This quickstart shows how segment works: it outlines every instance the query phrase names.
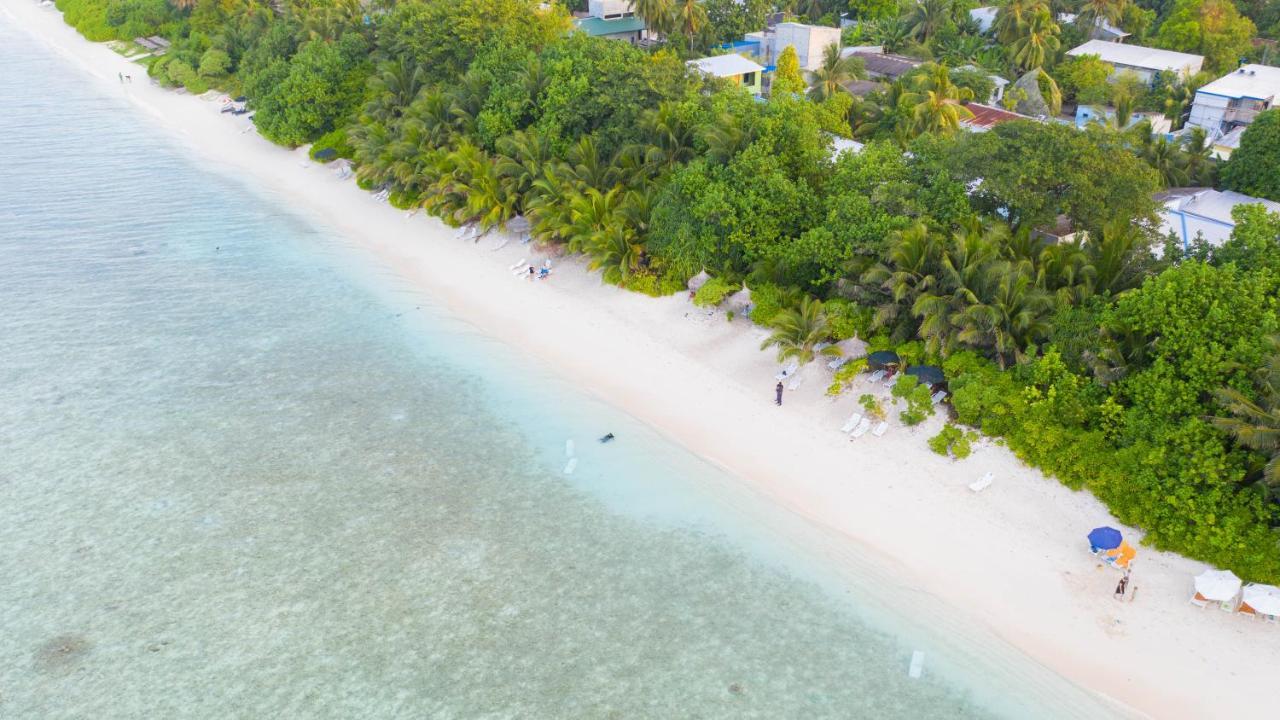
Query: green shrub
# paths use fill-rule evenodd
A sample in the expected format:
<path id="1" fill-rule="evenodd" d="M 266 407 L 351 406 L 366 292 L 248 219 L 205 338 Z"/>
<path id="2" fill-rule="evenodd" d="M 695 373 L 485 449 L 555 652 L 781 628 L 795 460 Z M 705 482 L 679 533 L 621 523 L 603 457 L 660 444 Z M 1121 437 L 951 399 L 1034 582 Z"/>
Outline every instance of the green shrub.
<path id="1" fill-rule="evenodd" d="M 174 84 L 181 85 L 194 94 L 201 94 L 208 91 L 208 86 L 193 68 L 186 62 L 178 58 L 174 58 L 165 65 L 165 70 L 170 81 Z"/>
<path id="2" fill-rule="evenodd" d="M 837 340 L 844 340 L 856 337 L 866 337 L 873 315 L 872 308 L 862 307 L 851 301 L 841 298 L 831 298 L 824 303 L 824 309 L 832 335 Z"/>
<path id="3" fill-rule="evenodd" d="M 317 139 L 310 149 L 309 154 L 312 159 L 316 159 L 316 154 L 325 149 L 331 149 L 335 151 L 336 157 L 349 159 L 353 157 L 354 151 L 347 141 L 346 127 L 338 127 Z M 332 159 L 321 161 L 329 163 Z"/>
<path id="4" fill-rule="evenodd" d="M 878 420 L 883 420 L 885 416 L 885 411 L 882 403 L 877 397 L 871 394 L 864 394 L 859 397 L 859 402 L 868 414 Z"/>
<path id="5" fill-rule="evenodd" d="M 833 381 L 827 390 L 827 394 L 834 397 L 843 393 L 856 377 L 860 373 L 867 367 L 867 358 L 854 358 L 843 365 L 834 373 Z"/>
<path id="6" fill-rule="evenodd" d="M 940 455 L 953 457 L 957 459 L 967 458 L 972 452 L 971 443 L 979 437 L 976 432 L 966 431 L 951 423 L 947 423 L 938 434 L 929 439 L 928 444 L 931 450 Z"/>
<path id="7" fill-rule="evenodd" d="M 895 397 L 905 399 L 907 403 L 907 408 L 900 412 L 899 418 L 904 425 L 915 426 L 934 414 L 934 410 L 931 400 L 931 394 L 928 386 L 920 383 L 915 376 L 902 373 L 897 378 L 891 389 L 891 394 Z"/>
<path id="8" fill-rule="evenodd" d="M 225 51 L 210 47 L 201 57 L 199 68 L 199 74 L 208 79 L 218 79 L 227 75 L 231 67 L 231 58 Z"/>
<path id="9" fill-rule="evenodd" d="M 752 302 L 751 320 L 758 325 L 768 326 L 780 310 L 797 306 L 803 294 L 794 288 L 788 289 L 769 283 L 762 283 L 751 288 Z"/>
<path id="10" fill-rule="evenodd" d="M 736 291 L 737 287 L 718 277 L 709 278 L 696 292 L 692 302 L 698 307 L 714 307 L 719 305 L 723 300 Z"/>

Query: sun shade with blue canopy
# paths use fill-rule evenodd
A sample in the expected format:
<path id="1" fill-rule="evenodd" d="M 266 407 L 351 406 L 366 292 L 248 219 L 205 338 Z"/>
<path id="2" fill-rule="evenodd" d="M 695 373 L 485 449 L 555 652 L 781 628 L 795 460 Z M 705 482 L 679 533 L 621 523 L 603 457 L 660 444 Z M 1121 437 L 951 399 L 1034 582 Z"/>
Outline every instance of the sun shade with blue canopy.
<path id="1" fill-rule="evenodd" d="M 1087 536 L 1091 546 L 1095 550 L 1110 550 L 1119 547 L 1122 541 L 1122 534 L 1117 530 L 1113 528 L 1104 526 L 1092 530 Z"/>
<path id="2" fill-rule="evenodd" d="M 917 365 L 909 368 L 905 374 L 915 376 L 922 383 L 928 385 L 941 385 L 945 380 L 943 370 L 937 366 L 921 365 Z"/>

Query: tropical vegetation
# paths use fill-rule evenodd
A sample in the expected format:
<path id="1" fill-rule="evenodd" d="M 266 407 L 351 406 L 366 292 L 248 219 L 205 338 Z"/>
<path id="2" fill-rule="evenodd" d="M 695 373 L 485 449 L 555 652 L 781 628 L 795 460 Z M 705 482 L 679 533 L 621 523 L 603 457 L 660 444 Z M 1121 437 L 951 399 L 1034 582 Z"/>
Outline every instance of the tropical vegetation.
<path id="1" fill-rule="evenodd" d="M 638 6 L 657 40 L 648 49 L 573 33 L 565 8 L 532 0 L 183 0 L 58 0 L 69 21 L 96 40 L 163 34 L 173 46 L 148 66 L 158 83 L 246 94 L 259 133 L 284 145 L 321 144 L 353 163 L 361 187 L 381 191 L 396 207 L 421 209 L 482 233 L 520 222 L 539 243 L 583 255 L 604 281 L 653 295 L 679 292 L 704 269 L 712 278 L 699 302 L 718 304 L 731 289 L 750 288 L 751 319 L 772 331 L 765 345 L 783 357 L 809 361 L 854 334 L 913 363 L 942 364 L 948 374 L 956 422 L 1002 439 L 1018 456 L 1076 488 L 1090 488 L 1122 520 L 1145 528 L 1147 540 L 1259 580 L 1280 581 L 1280 489 L 1274 481 L 1277 447 L 1274 335 L 1280 334 L 1280 217 L 1255 206 L 1240 210 L 1233 238 L 1223 246 L 1176 247 L 1158 232 L 1155 193 L 1168 186 L 1214 182 L 1217 171 L 1203 135 L 1172 143 L 1128 123 L 1075 127 L 1023 119 L 980 134 L 962 131 L 969 104 L 990 94 L 982 75 L 1026 76 L 1047 102 L 1121 99 L 1098 83 L 1105 66 L 1061 56 L 1094 29 L 1088 18 L 1146 27 L 1155 41 L 1203 50 L 1218 64 L 1239 50 L 1239 22 L 1215 0 L 1115 4 L 1101 0 L 1070 8 L 1086 21 L 1060 24 L 1058 3 L 1005 0 L 989 38 L 979 33 L 964 3 L 938 0 L 899 5 L 870 0 L 840 6 L 822 1 L 783 7 L 830 25 L 846 10 L 867 21 L 846 33 L 846 42 L 873 40 L 930 61 L 866 98 L 855 98 L 845 88 L 862 70 L 831 53 L 805 76 L 793 51 L 779 59 L 769 102 L 690 71 L 683 60 L 715 49 L 732 27 L 755 29 L 774 4 L 684 0 L 645 0 Z M 1264 191 L 1274 121 L 1261 119 L 1221 175 L 1230 186 Z M 1127 115 L 1147 108 L 1181 119 L 1195 81 L 1160 76 L 1152 87 L 1124 88 Z M 967 451 L 968 435 L 956 428 L 934 446 L 958 456 Z M 902 382 L 909 413 L 926 414 L 924 387 Z M 1240 12 L 1272 33 L 1270 9 L 1245 7 Z M 832 152 L 836 136 L 866 142 L 861 152 Z"/>

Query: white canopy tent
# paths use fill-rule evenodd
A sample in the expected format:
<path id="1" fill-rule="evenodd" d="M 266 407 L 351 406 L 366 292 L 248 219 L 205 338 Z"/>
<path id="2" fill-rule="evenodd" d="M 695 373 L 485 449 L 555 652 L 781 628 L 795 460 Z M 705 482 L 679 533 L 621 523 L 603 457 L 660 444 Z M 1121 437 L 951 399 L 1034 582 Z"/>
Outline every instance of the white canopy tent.
<path id="1" fill-rule="evenodd" d="M 1264 616 L 1273 621 L 1280 617 L 1280 589 L 1274 586 L 1258 584 L 1251 584 L 1243 587 L 1242 598 L 1243 603 L 1240 610 Z"/>
<path id="2" fill-rule="evenodd" d="M 1196 605 L 1205 606 L 1211 603 L 1218 603 L 1223 610 L 1234 611 L 1240 600 L 1242 582 L 1232 571 L 1209 569 L 1197 576 L 1194 582 L 1196 593 L 1192 600 Z"/>

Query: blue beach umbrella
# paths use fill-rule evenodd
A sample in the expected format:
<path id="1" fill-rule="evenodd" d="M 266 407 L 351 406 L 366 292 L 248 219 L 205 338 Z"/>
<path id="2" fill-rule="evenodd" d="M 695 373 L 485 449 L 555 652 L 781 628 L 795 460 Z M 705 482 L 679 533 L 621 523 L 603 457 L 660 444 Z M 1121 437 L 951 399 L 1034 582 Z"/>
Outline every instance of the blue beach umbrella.
<path id="1" fill-rule="evenodd" d="M 1122 541 L 1122 537 L 1121 532 L 1113 528 L 1106 526 L 1093 529 L 1087 536 L 1091 546 L 1093 549 L 1110 550 L 1119 547 Z"/>

